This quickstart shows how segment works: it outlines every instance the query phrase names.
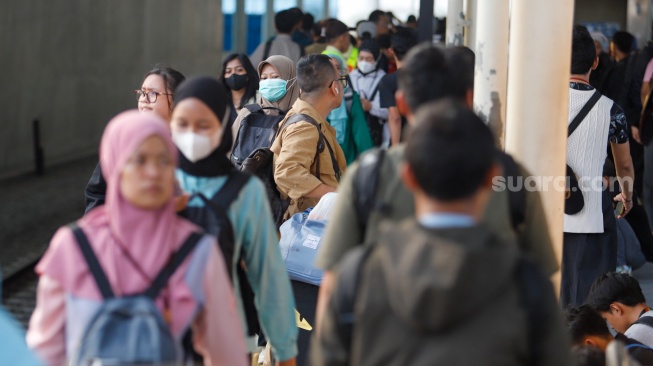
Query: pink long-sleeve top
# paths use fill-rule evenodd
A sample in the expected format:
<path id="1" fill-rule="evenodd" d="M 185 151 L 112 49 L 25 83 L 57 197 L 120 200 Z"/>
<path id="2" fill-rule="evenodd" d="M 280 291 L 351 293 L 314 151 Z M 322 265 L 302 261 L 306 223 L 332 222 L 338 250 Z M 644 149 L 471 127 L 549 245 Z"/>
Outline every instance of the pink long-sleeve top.
<path id="1" fill-rule="evenodd" d="M 188 327 L 193 327 L 195 349 L 204 356 L 205 365 L 247 365 L 247 354 L 244 341 L 244 332 L 237 313 L 236 304 L 225 265 L 214 238 L 205 235 L 191 254 L 171 278 L 168 286 L 156 300 L 157 305 L 163 312 L 165 296 L 167 307 L 171 313 L 170 328 L 179 344 Z M 37 268 L 40 277 L 37 289 L 37 305 L 30 322 L 27 334 L 27 344 L 49 365 L 63 365 L 75 349 L 87 325 L 101 305 L 101 295 L 69 228 L 62 228 L 56 233 L 46 254 Z M 106 271 L 113 290 L 117 295 L 147 290 L 149 284 L 129 264 L 109 245 L 91 243 L 103 268 L 113 265 L 120 267 L 119 271 Z M 74 278 L 55 278 L 43 272 L 44 263 L 52 260 L 61 261 L 64 266 L 84 267 L 83 271 L 72 271 Z M 109 264 L 106 258 L 113 258 Z"/>

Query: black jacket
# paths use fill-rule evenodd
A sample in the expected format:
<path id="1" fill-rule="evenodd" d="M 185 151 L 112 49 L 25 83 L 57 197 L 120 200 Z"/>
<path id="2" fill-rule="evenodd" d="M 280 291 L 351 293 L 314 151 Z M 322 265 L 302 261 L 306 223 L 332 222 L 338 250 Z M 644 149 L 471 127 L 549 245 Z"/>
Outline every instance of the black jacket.
<path id="1" fill-rule="evenodd" d="M 106 182 L 102 174 L 101 168 L 99 163 L 98 163 L 86 187 L 85 192 L 85 200 L 86 206 L 85 213 L 89 212 L 92 208 L 103 205 L 105 201 L 106 191 Z"/>

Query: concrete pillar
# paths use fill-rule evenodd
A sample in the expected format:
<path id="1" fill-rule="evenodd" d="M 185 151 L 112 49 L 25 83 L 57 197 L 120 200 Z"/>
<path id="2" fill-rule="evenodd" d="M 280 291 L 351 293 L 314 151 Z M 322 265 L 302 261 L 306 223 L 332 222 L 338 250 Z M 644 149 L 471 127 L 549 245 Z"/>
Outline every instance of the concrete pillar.
<path id="1" fill-rule="evenodd" d="M 651 37 L 651 0 L 628 0 L 627 9 L 627 31 L 633 34 L 637 41 L 639 48 L 642 48 Z"/>
<path id="2" fill-rule="evenodd" d="M 296 4 L 296 8 L 297 7 L 301 9 L 303 8 L 303 1 L 301 0 L 297 0 Z"/>
<path id="3" fill-rule="evenodd" d="M 423 41 L 433 42 L 433 22 L 434 4 L 434 0 L 420 0 L 418 32 L 419 42 L 425 42 Z"/>
<path id="4" fill-rule="evenodd" d="M 448 3 L 447 22 L 446 31 L 446 46 L 456 46 L 463 45 L 463 30 L 465 18 L 464 13 L 464 4 L 463 0 L 449 0 Z"/>
<path id="5" fill-rule="evenodd" d="M 476 42 L 477 26 L 477 14 L 481 14 L 478 10 L 478 0 L 466 0 L 465 9 L 465 22 L 464 45 L 471 49 L 475 51 Z M 485 7 L 490 6 L 494 3 L 492 1 L 484 0 L 481 3 L 485 3 Z"/>
<path id="6" fill-rule="evenodd" d="M 330 18 L 330 1 L 328 0 L 324 0 L 324 19 Z"/>
<path id="7" fill-rule="evenodd" d="M 481 1 L 478 5 L 478 17 L 474 19 L 478 32 L 476 39 L 475 49 L 474 110 L 492 129 L 500 145 L 504 147 L 504 128 L 506 112 L 508 57 L 509 24 L 510 0 L 495 0 L 493 1 Z"/>
<path id="8" fill-rule="evenodd" d="M 264 23 L 262 40 L 266 40 L 276 33 L 274 21 L 274 15 L 275 17 L 274 8 L 274 0 L 266 0 L 266 11 L 264 15 Z M 258 65 L 253 65 L 256 67 Z"/>
<path id="9" fill-rule="evenodd" d="M 247 39 L 247 19 L 245 11 L 245 1 L 236 1 L 236 11 L 234 15 L 233 32 L 233 52 L 246 53 L 247 45 L 246 43 Z"/>
<path id="10" fill-rule="evenodd" d="M 510 153 L 527 168 L 532 175 L 543 177 L 559 177 L 565 175 L 566 143 L 568 112 L 569 81 L 571 62 L 571 44 L 574 2 L 567 0 L 528 0 L 530 1 L 512 1 L 510 32 L 506 137 L 506 151 Z M 553 188 L 554 184 L 548 184 L 544 187 L 539 187 L 554 247 L 560 262 L 562 249 L 564 201 L 563 190 Z M 559 277 L 554 282 L 559 288 Z M 533 35 L 537 35 L 537 42 L 533 41 Z"/>

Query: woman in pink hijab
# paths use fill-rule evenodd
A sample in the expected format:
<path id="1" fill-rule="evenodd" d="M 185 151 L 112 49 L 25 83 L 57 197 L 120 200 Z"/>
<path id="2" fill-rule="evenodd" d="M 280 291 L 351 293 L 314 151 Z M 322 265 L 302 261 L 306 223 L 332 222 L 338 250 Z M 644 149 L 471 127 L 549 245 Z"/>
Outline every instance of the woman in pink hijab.
<path id="1" fill-rule="evenodd" d="M 76 222 L 87 238 L 116 297 L 143 293 L 174 254 L 192 233 L 200 231 L 198 227 L 176 215 L 173 205 L 174 174 L 177 158 L 177 152 L 164 121 L 154 115 L 128 111 L 116 116 L 106 128 L 101 143 L 100 156 L 107 187 L 106 204 L 92 211 Z M 242 327 L 225 265 L 214 238 L 207 235 L 202 237 L 191 253 L 174 273 L 155 301 L 180 349 L 182 339 L 189 327 L 193 327 L 195 349 L 202 354 L 207 365 L 245 365 L 247 357 Z M 103 298 L 69 227 L 62 227 L 55 234 L 46 253 L 35 269 L 40 276 L 37 292 L 37 306 L 32 316 L 27 336 L 28 345 L 49 365 L 63 365 L 75 352 L 85 329 L 102 304 Z"/>

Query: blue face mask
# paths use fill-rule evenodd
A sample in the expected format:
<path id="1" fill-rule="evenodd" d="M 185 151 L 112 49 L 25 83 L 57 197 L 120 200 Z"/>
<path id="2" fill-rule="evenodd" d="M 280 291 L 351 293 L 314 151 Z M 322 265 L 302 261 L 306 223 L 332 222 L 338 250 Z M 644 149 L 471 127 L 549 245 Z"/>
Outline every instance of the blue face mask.
<path id="1" fill-rule="evenodd" d="M 271 102 L 275 102 L 279 100 L 284 97 L 287 91 L 286 86 L 288 81 L 281 79 L 266 79 L 259 82 L 259 92 L 261 96 Z"/>

